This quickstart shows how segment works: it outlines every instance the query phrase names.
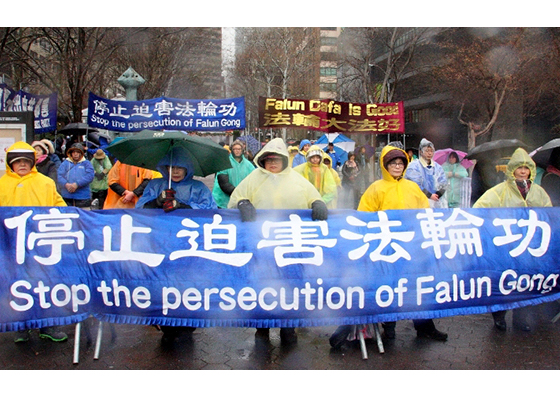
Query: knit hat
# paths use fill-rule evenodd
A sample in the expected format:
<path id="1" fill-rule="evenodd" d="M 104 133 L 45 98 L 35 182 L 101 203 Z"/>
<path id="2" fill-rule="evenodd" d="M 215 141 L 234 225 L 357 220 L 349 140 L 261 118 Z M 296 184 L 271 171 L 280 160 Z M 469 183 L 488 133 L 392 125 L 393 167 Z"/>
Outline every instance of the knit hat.
<path id="1" fill-rule="evenodd" d="M 403 171 L 407 169 L 406 168 L 408 164 L 408 160 L 406 155 L 400 150 L 395 149 L 388 151 L 383 158 L 383 165 L 387 171 L 387 167 L 390 162 L 398 158 L 402 159 L 404 164 L 404 168 Z"/>
<path id="2" fill-rule="evenodd" d="M 309 161 L 312 156 L 316 156 L 316 155 L 320 156 L 322 162 L 323 156 L 323 150 L 316 145 L 312 145 L 308 150 L 306 154 L 306 160 L 308 160 Z"/>
<path id="3" fill-rule="evenodd" d="M 85 153 L 84 148 L 80 143 L 74 143 L 68 149 L 66 153 L 69 156 L 72 151 L 77 150 L 82 153 L 82 157 Z"/>
<path id="4" fill-rule="evenodd" d="M 47 146 L 49 150 L 49 154 L 54 154 L 55 151 L 53 143 L 48 139 L 44 138 L 46 139 L 42 139 L 41 142 L 44 142 Z"/>
<path id="5" fill-rule="evenodd" d="M 16 149 L 18 150 L 13 150 L 8 152 L 6 156 L 6 160 L 7 164 L 11 167 L 12 163 L 16 161 L 16 160 L 25 159 L 30 160 L 32 164 L 32 166 L 35 165 L 35 154 L 36 154 L 34 150 L 22 149 Z"/>
<path id="6" fill-rule="evenodd" d="M 33 142 L 32 142 L 31 146 L 34 147 L 38 146 L 39 147 L 43 150 L 44 154 L 48 155 L 49 153 L 49 149 L 46 143 L 42 141 L 35 141 Z"/>
<path id="7" fill-rule="evenodd" d="M 93 157 L 96 159 L 100 160 L 104 159 L 106 155 L 102 149 L 98 149 L 94 155 Z"/>

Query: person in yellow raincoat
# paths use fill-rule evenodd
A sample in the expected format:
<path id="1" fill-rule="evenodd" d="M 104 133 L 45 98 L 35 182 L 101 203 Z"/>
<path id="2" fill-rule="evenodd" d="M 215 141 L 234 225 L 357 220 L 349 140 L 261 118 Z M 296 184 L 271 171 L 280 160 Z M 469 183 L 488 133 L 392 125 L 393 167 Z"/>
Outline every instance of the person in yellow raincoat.
<path id="1" fill-rule="evenodd" d="M 337 190 L 336 183 L 329 169 L 322 161 L 325 154 L 321 148 L 316 145 L 312 145 L 308 150 L 306 154 L 306 162 L 295 167 L 293 169 L 300 174 L 311 183 L 318 190 L 327 206 L 329 209 L 333 209 L 336 204 L 336 200 L 333 207 L 333 202 L 337 194 Z"/>
<path id="2" fill-rule="evenodd" d="M 328 216 L 328 210 L 317 189 L 308 181 L 290 167 L 288 162 L 289 156 L 286 146 L 281 138 L 275 138 L 265 145 L 255 158 L 256 169 L 251 172 L 246 178 L 242 180 L 232 193 L 227 208 L 238 208 L 243 222 L 256 220 L 256 209 L 312 209 L 312 220 L 326 220 Z M 282 343 L 289 344 L 296 342 L 297 338 L 295 328 L 280 328 L 280 335 Z M 257 328 L 256 337 L 265 339 L 269 337 L 269 328 Z"/>
<path id="3" fill-rule="evenodd" d="M 429 202 L 427 197 L 416 183 L 403 177 L 409 162 L 408 156 L 403 149 L 387 145 L 382 150 L 379 163 L 383 178 L 374 182 L 366 189 L 360 200 L 357 211 L 374 212 L 385 210 L 410 209 L 418 209 L 429 208 Z M 417 336 L 442 341 L 447 340 L 448 335 L 436 329 L 433 319 L 419 319 L 413 321 Z M 352 331 L 352 326 L 342 325 L 331 336 L 329 341 L 332 347 L 339 348 L 346 340 L 348 336 Z M 396 322 L 383 322 L 384 334 L 387 339 L 394 339 Z"/>
<path id="4" fill-rule="evenodd" d="M 526 151 L 521 148 L 517 148 L 513 154 L 506 167 L 506 180 L 489 189 L 473 204 L 473 208 L 527 207 L 552 207 L 551 199 L 543 188 L 533 182 L 536 175 L 536 165 Z M 518 308 L 513 310 L 513 322 L 514 328 L 524 331 L 532 330 L 527 321 L 528 313 L 528 308 Z M 507 310 L 492 312 L 495 328 L 503 332 L 508 328 L 505 319 Z"/>
<path id="5" fill-rule="evenodd" d="M 0 206 L 5 207 L 33 206 L 44 207 L 62 207 L 67 205 L 57 190 L 55 181 L 47 176 L 38 172 L 36 168 L 36 151 L 32 146 L 24 142 L 20 141 L 10 146 L 6 152 L 6 172 L 0 179 Z M 38 337 L 56 342 L 61 342 L 67 340 L 67 334 L 55 327 L 45 327 L 40 328 Z M 28 330 L 17 331 L 14 339 L 15 343 L 26 342 L 31 338 Z"/>
<path id="6" fill-rule="evenodd" d="M 150 170 L 121 163 L 120 161 L 116 161 L 108 174 L 108 183 L 109 187 L 107 197 L 103 209 L 133 209 L 149 181 L 153 178 L 154 172 Z"/>
<path id="7" fill-rule="evenodd" d="M 336 185 L 337 190 L 336 191 L 334 199 L 331 202 L 331 208 L 335 210 L 338 206 L 338 200 L 339 190 L 343 190 L 342 189 L 341 179 L 338 173 L 332 166 L 332 158 L 327 154 L 329 153 L 324 153 L 323 163 L 328 167 L 332 175 Z"/>

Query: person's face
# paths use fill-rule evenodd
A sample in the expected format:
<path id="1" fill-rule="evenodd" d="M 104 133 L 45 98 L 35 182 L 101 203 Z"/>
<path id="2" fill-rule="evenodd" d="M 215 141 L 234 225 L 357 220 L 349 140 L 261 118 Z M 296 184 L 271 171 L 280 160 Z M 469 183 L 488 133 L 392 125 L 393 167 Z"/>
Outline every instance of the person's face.
<path id="1" fill-rule="evenodd" d="M 310 146 L 309 144 L 305 144 L 302 149 L 304 152 L 307 152 Z"/>
<path id="2" fill-rule="evenodd" d="M 35 146 L 34 148 L 37 154 L 37 157 L 39 157 L 45 154 L 43 148 L 39 146 Z"/>
<path id="3" fill-rule="evenodd" d="M 265 170 L 266 170 L 272 173 L 278 173 L 282 171 L 283 164 L 282 159 L 279 155 L 278 157 L 268 157 L 264 160 L 264 164 Z"/>
<path id="4" fill-rule="evenodd" d="M 32 163 L 30 160 L 24 159 L 21 159 L 14 161 L 11 165 L 13 171 L 21 177 L 25 176 L 26 175 L 31 171 L 32 167 Z"/>
<path id="5" fill-rule="evenodd" d="M 232 147 L 232 152 L 234 156 L 234 157 L 238 158 L 241 157 L 243 149 L 242 148 L 240 145 L 236 145 Z"/>
<path id="6" fill-rule="evenodd" d="M 529 179 L 530 175 L 530 170 L 529 168 L 525 166 L 521 166 L 514 171 L 514 175 L 515 179 L 520 180 L 525 180 Z"/>
<path id="7" fill-rule="evenodd" d="M 399 158 L 393 160 L 387 164 L 387 170 L 392 177 L 397 178 L 403 175 L 405 165 L 403 160 Z"/>
<path id="8" fill-rule="evenodd" d="M 448 161 L 449 161 L 450 164 L 455 164 L 457 162 L 457 158 L 453 156 L 450 156 Z"/>
<path id="9" fill-rule="evenodd" d="M 77 150 L 74 150 L 70 152 L 70 155 L 73 161 L 78 161 L 82 158 L 82 154 L 81 152 Z"/>
<path id="10" fill-rule="evenodd" d="M 319 155 L 315 155 L 309 158 L 309 162 L 314 165 L 319 165 L 321 161 L 321 157 Z"/>
<path id="11" fill-rule="evenodd" d="M 177 166 L 173 166 L 171 169 L 171 180 L 174 182 L 179 182 L 185 178 L 187 171 L 187 169 L 182 167 Z"/>
<path id="12" fill-rule="evenodd" d="M 323 163 L 329 167 L 330 167 L 331 163 L 330 160 L 329 160 L 325 158 L 323 161 Z"/>
<path id="13" fill-rule="evenodd" d="M 425 147 L 422 152 L 423 157 L 428 161 L 432 161 L 431 160 L 433 157 L 434 153 L 434 149 L 431 147 Z"/>
<path id="14" fill-rule="evenodd" d="M 334 150 L 334 146 L 333 145 L 329 145 L 328 147 L 328 151 L 331 152 L 335 151 Z"/>
<path id="15" fill-rule="evenodd" d="M 351 155 L 349 158 L 350 161 L 354 161 L 355 159 L 355 155 Z"/>

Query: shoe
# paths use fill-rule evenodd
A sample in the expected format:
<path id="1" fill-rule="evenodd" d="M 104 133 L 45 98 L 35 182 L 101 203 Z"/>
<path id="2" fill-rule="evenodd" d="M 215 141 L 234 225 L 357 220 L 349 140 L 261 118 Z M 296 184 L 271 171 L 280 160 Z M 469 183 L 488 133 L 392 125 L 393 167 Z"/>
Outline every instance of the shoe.
<path id="1" fill-rule="evenodd" d="M 531 327 L 529 326 L 527 322 L 523 321 L 519 321 L 518 323 L 517 321 L 513 323 L 513 327 L 518 330 L 520 330 L 524 332 L 529 332 L 531 331 Z"/>
<path id="2" fill-rule="evenodd" d="M 331 336 L 329 339 L 329 342 L 332 348 L 337 349 L 341 348 L 343 344 L 347 342 L 347 338 L 350 333 L 352 326 L 350 325 L 342 325 L 344 326 L 339 326 Z"/>
<path id="3" fill-rule="evenodd" d="M 46 328 L 41 328 L 39 333 L 39 337 L 43 339 L 48 339 L 54 342 L 61 342 L 66 341 L 68 337 L 67 334 L 53 327 L 50 327 Z"/>
<path id="4" fill-rule="evenodd" d="M 438 329 L 435 329 L 431 331 L 420 331 L 422 330 L 417 331 L 417 337 L 422 338 L 426 338 L 435 340 L 440 341 L 446 341 L 448 337 L 448 334 L 437 330 Z"/>
<path id="5" fill-rule="evenodd" d="M 393 324 L 382 324 L 383 328 L 383 336 L 387 339 L 391 339 L 389 340 L 395 339 L 396 335 L 395 330 L 395 325 Z"/>
<path id="6" fill-rule="evenodd" d="M 14 339 L 15 344 L 16 343 L 20 343 L 27 342 L 30 338 L 29 330 L 22 330 L 24 331 L 20 331 L 16 332 Z"/>
<path id="7" fill-rule="evenodd" d="M 500 331 L 506 331 L 507 329 L 507 324 L 505 320 L 495 320 L 494 323 L 495 328 Z"/>
<path id="8" fill-rule="evenodd" d="M 269 328 L 256 328 L 255 337 L 259 339 L 269 339 Z"/>
<path id="9" fill-rule="evenodd" d="M 281 327 L 280 332 L 281 343 L 286 344 L 295 344 L 297 341 L 297 335 L 295 331 L 295 328 L 282 328 Z"/>

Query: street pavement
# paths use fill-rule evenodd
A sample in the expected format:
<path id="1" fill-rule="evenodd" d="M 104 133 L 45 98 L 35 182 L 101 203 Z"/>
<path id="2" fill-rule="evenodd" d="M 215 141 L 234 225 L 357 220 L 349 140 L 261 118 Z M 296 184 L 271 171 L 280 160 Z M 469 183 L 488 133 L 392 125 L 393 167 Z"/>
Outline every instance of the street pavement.
<path id="1" fill-rule="evenodd" d="M 0 369 L 5 370 L 313 370 L 317 371 L 334 370 L 559 370 L 560 363 L 560 321 L 552 324 L 551 320 L 560 310 L 560 304 L 553 302 L 531 307 L 531 324 L 534 330 L 529 333 L 517 331 L 511 327 L 511 311 L 507 316 L 508 330 L 502 333 L 494 328 L 491 314 L 484 314 L 450 317 L 436 320 L 437 328 L 450 334 L 447 343 L 417 338 L 412 321 L 406 320 L 397 322 L 396 339 L 384 342 L 384 353 L 379 353 L 377 343 L 366 339 L 367 359 L 363 359 L 358 340 L 339 350 L 332 350 L 327 339 L 337 327 L 331 326 L 297 328 L 298 340 L 296 344 L 288 346 L 280 344 L 279 329 L 271 329 L 270 339 L 266 341 L 255 340 L 255 328 L 199 328 L 190 336 L 183 336 L 170 345 L 161 344 L 161 332 L 154 326 L 148 326 L 105 323 L 98 360 L 94 359 L 98 321 L 92 318 L 82 323 L 78 362 L 74 364 L 75 325 L 62 327 L 70 338 L 64 343 L 55 343 L 39 338 L 37 330 L 32 332 L 31 340 L 25 343 L 14 344 L 12 332 L 0 333 Z"/>

